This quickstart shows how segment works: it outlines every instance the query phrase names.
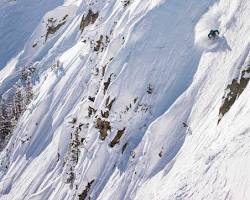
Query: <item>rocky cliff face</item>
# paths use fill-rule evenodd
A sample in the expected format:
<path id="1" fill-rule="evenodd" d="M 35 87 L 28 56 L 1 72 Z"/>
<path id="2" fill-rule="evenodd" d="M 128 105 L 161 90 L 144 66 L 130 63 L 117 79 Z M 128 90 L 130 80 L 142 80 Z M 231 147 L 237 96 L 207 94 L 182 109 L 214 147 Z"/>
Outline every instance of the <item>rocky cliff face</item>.
<path id="1" fill-rule="evenodd" d="M 249 83 L 250 21 L 250 3 L 246 0 L 226 0 L 176 1 L 156 0 L 152 1 L 132 0 L 127 1 L 113 0 L 85 0 L 45 1 L 16 1 L 0 2 L 0 15 L 3 19 L 1 23 L 0 35 L 5 35 L 0 41 L 5 48 L 11 44 L 11 51 L 7 48 L 1 51 L 0 63 L 4 63 L 0 73 L 0 125 L 1 129 L 0 180 L 0 199 L 33 200 L 55 199 L 60 200 L 115 199 L 120 200 L 143 199 L 246 199 L 249 195 L 249 146 L 250 124 Z M 207 35 L 211 29 L 218 29 L 220 33 L 218 38 L 209 41 Z M 14 30 L 20 22 L 26 28 L 16 33 Z M 13 36 L 25 46 L 20 47 L 18 42 L 8 42 Z M 27 18 L 17 18 L 15 8 Z"/>

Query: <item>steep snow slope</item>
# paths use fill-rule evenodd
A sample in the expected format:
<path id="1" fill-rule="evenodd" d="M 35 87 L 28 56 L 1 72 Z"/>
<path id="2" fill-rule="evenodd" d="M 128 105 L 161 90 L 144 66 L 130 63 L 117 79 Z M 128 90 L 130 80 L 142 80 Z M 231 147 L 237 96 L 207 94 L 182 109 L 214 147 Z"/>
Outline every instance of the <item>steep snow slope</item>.
<path id="1" fill-rule="evenodd" d="M 196 36 L 202 38 L 200 30 L 210 24 L 217 23 L 217 27 L 223 32 L 223 36 L 213 49 L 203 53 L 192 85 L 165 114 L 154 122 L 145 135 L 145 139 L 141 148 L 145 153 L 146 164 L 145 169 L 149 170 L 153 168 L 153 172 L 161 170 L 160 172 L 142 186 L 139 191 L 136 199 L 177 199 L 249 199 L 250 178 L 248 172 L 249 164 L 249 103 L 248 99 L 249 95 L 249 85 L 243 92 L 231 109 L 225 116 L 219 125 L 216 119 L 221 102 L 221 97 L 226 84 L 232 81 L 239 72 L 247 66 L 249 70 L 249 26 L 248 19 L 250 15 L 248 10 L 249 2 L 237 1 L 231 2 L 225 1 L 221 1 L 215 5 L 198 21 Z M 171 124 L 180 124 L 180 119 L 184 112 L 183 106 L 187 111 L 191 104 L 191 112 L 188 119 L 189 125 L 192 129 L 192 134 L 183 133 L 174 126 L 174 131 Z M 150 152 L 154 152 L 154 149 L 159 145 L 163 146 L 165 156 L 155 162 Z M 170 162 L 168 157 L 172 154 L 173 147 L 176 148 L 179 144 L 181 136 L 183 140 L 185 140 L 181 149 L 174 158 Z M 157 133 L 160 140 L 155 138 L 155 133 Z M 167 130 L 162 129 L 170 126 Z"/>
<path id="2" fill-rule="evenodd" d="M 246 0 L 217 1 L 213 0 L 190 1 L 162 0 L 147 1 L 135 0 L 131 1 L 99 0 L 66 0 L 64 4 L 46 13 L 34 31 L 25 42 L 25 47 L 0 73 L 1 86 L 0 91 L 3 98 L 10 95 L 13 87 L 23 81 L 19 71 L 32 65 L 33 72 L 29 74 L 34 98 L 19 119 L 8 144 L 1 153 L 0 190 L 1 199 L 88 199 L 170 199 L 248 199 L 250 184 L 248 154 L 250 128 L 249 119 L 249 88 L 250 42 L 249 15 L 250 3 Z M 220 29 L 220 37 L 211 41 L 206 38 L 210 29 Z M 19 2 L 21 11 L 25 12 L 26 8 L 25 3 Z M 48 9 L 47 4 L 41 2 L 43 9 Z M 0 61 L 4 63 L 10 58 L 6 58 Z M 61 1 L 53 1 L 57 6 Z"/>
<path id="3" fill-rule="evenodd" d="M 24 0 L 20 1 L 16 0 L 0 0 L 0 19 L 1 17 L 0 26 L 0 38 L 1 36 L 0 44 L 1 48 L 0 49 L 0 57 L 1 55 L 0 64 L 0 69 L 2 69 L 11 58 L 17 54 L 22 50 L 24 45 L 34 30 L 45 13 L 59 5 L 63 3 L 63 0 L 55 0 L 51 1 L 47 0 Z"/>

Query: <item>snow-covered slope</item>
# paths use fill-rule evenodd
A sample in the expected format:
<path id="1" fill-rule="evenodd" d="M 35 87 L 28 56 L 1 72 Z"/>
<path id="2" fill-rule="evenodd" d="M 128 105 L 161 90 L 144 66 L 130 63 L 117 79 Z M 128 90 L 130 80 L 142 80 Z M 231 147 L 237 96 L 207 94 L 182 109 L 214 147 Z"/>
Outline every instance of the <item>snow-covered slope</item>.
<path id="1" fill-rule="evenodd" d="M 1 55 L 0 64 L 0 69 L 2 69 L 10 59 L 20 52 L 28 39 L 34 30 L 45 13 L 59 5 L 63 3 L 63 0 L 55 0 L 51 1 L 47 0 L 24 0 L 20 1 L 16 0 L 1 0 L 0 3 L 0 37 L 1 38 L 0 43 L 0 57 Z"/>
<path id="2" fill-rule="evenodd" d="M 249 82 L 250 64 L 250 2 L 246 0 L 185 0 L 181 1 L 173 0 L 65 0 L 64 3 L 58 0 L 42 1 L 16 1 L 0 3 L 1 27 L 11 23 L 8 30 L 8 34 L 0 29 L 0 42 L 4 47 L 0 62 L 0 66 L 8 62 L 0 72 L 0 91 L 2 106 L 8 105 L 14 117 L 7 116 L 12 126 L 11 133 L 4 138 L 6 145 L 0 155 L 0 199 L 24 200 L 109 199 L 123 200 L 138 199 L 248 199 L 250 195 L 249 155 L 250 123 Z M 219 37 L 211 41 L 206 37 L 212 28 L 220 31 Z M 12 23 L 19 15 L 14 9 L 18 9 L 25 17 L 20 19 L 25 25 Z M 7 39 L 18 35 L 14 43 Z M 12 29 L 20 27 L 21 35 Z"/>

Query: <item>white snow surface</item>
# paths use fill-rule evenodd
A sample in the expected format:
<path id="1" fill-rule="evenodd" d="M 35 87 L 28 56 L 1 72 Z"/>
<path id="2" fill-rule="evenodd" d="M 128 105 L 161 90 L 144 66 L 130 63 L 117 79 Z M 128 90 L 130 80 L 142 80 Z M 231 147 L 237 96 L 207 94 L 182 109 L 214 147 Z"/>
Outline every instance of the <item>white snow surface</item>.
<path id="1" fill-rule="evenodd" d="M 0 96 L 8 91 L 18 79 L 18 73 L 24 66 L 33 63 L 36 68 L 36 73 L 33 90 L 34 98 L 19 120 L 10 141 L 0 155 L 1 162 L 7 164 L 0 168 L 0 200 L 77 200 L 89 183 L 93 180 L 86 198 L 104 200 L 153 200 L 192 199 L 220 200 L 224 199 L 245 200 L 250 199 L 250 86 L 248 85 L 218 125 L 219 110 L 226 87 L 237 75 L 246 64 L 250 65 L 250 0 L 131 0 L 127 6 L 120 0 L 45 0 L 18 0 L 14 1 L 0 0 L 0 69 Z M 70 151 L 71 135 L 78 124 L 83 124 L 79 136 L 84 139 L 77 164 L 73 168 L 75 179 L 72 185 L 66 182 L 67 170 L 67 159 Z M 67 14 L 66 22 L 45 40 L 46 23 L 50 17 L 62 21 Z M 111 127 L 105 140 L 101 140 L 99 131 L 96 127 L 97 117 L 110 122 Z M 86 16 L 89 10 L 100 13 L 97 20 L 80 31 L 81 16 Z M 207 35 L 212 28 L 220 30 L 219 38 L 215 40 L 208 40 Z M 120 142 L 113 147 L 109 145 L 119 130 L 125 129 L 124 134 L 120 137 Z M 101 112 L 107 111 L 106 104 L 108 96 L 110 100 L 115 99 L 107 118 L 102 117 Z M 93 50 L 102 34 L 103 45 L 99 51 Z M 96 110 L 95 114 L 88 116 L 89 105 Z M 104 84 L 109 78 L 110 83 L 105 93 Z M 95 97 L 94 102 L 90 101 L 88 97 Z M 73 126 L 71 120 L 76 118 L 76 122 Z M 183 127 L 184 122 L 189 127 Z"/>

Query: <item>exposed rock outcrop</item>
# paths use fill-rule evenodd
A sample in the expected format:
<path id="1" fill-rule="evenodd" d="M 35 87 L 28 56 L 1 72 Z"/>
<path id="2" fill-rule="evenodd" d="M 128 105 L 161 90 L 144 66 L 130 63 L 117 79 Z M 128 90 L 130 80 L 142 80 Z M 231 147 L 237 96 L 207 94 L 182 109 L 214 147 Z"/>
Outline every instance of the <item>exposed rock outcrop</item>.
<path id="1" fill-rule="evenodd" d="M 126 128 L 121 129 L 123 130 L 118 130 L 116 135 L 110 143 L 110 145 L 109 143 L 110 147 L 114 147 L 115 145 L 119 143 L 121 138 L 124 133 Z"/>
<path id="2" fill-rule="evenodd" d="M 222 118 L 230 109 L 237 99 L 239 97 L 246 87 L 250 79 L 250 66 L 248 65 L 246 69 L 244 69 L 241 73 L 240 79 L 239 80 L 235 79 L 233 79 L 231 84 L 228 85 L 226 89 L 226 93 L 223 98 L 223 102 L 220 108 L 219 113 L 219 117 L 218 124 Z"/>
<path id="3" fill-rule="evenodd" d="M 83 15 L 80 25 L 80 27 L 81 33 L 85 28 L 86 27 L 91 24 L 94 24 L 97 19 L 99 15 L 99 13 L 97 12 L 95 13 L 90 9 L 87 14 L 86 17 Z"/>
<path id="4" fill-rule="evenodd" d="M 106 138 L 108 134 L 107 132 L 110 130 L 111 130 L 110 122 L 108 121 L 103 120 L 100 118 L 98 118 L 96 122 L 96 128 L 99 129 L 100 134 L 100 138 L 101 140 L 105 140 L 105 138 Z"/>

